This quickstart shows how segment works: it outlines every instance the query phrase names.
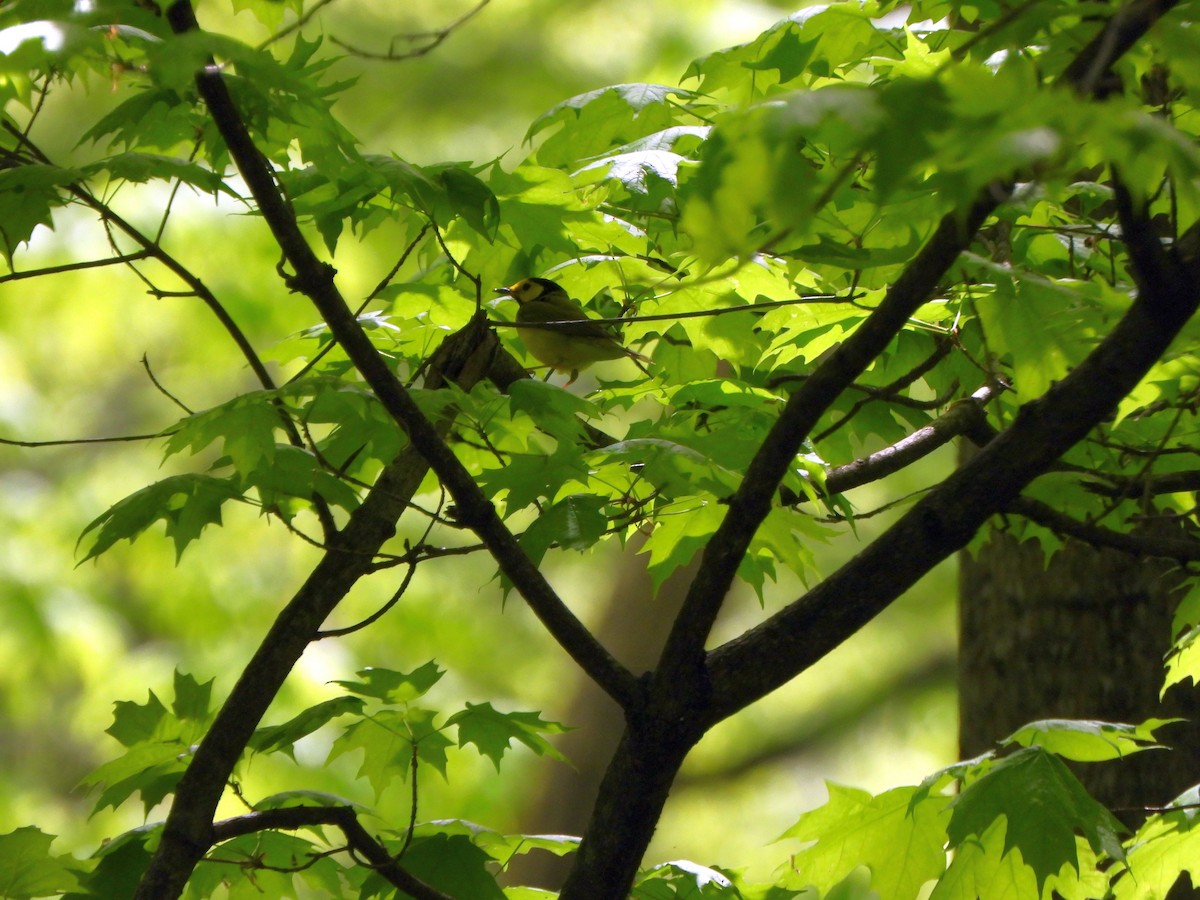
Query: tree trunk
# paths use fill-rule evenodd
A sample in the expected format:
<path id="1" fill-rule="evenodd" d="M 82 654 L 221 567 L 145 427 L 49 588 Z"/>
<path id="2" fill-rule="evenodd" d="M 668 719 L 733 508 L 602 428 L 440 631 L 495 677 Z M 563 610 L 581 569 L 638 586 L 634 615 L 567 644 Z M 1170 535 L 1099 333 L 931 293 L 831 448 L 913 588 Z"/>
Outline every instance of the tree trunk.
<path id="1" fill-rule="evenodd" d="M 1173 563 L 1139 558 L 1071 542 L 1046 563 L 1036 542 L 1019 543 L 1009 534 L 995 531 L 976 559 L 963 555 L 960 573 L 959 743 L 963 759 L 982 753 L 1026 722 L 1046 718 L 1078 718 L 1137 723 L 1152 717 L 1185 717 L 1191 721 L 1165 726 L 1158 735 L 1173 750 L 1141 752 L 1123 760 L 1074 767 L 1090 792 L 1132 826 L 1141 820 L 1138 808 L 1166 803 L 1200 779 L 1200 728 L 1195 691 L 1189 686 L 1175 686 L 1160 703 L 1159 696 L 1164 674 L 1161 660 L 1170 643 L 1172 615 L 1178 602 L 1179 575 Z M 1163 534 L 1171 529 L 1160 521 L 1154 528 Z"/>

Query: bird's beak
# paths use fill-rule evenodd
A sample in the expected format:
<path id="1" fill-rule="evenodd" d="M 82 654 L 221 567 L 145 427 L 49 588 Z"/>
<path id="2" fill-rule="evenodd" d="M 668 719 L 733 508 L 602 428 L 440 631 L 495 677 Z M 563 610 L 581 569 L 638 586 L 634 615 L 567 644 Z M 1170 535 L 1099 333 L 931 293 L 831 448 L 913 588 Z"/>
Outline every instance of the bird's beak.
<path id="1" fill-rule="evenodd" d="M 502 294 L 508 296 L 512 297 L 512 289 L 508 287 L 499 287 L 494 289 L 494 293 Z"/>

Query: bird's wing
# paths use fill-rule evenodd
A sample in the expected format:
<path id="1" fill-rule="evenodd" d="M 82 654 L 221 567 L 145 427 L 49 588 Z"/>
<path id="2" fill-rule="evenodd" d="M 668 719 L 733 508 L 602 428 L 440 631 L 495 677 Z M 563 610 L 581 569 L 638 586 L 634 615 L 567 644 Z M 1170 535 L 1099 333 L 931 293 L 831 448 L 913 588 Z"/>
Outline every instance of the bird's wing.
<path id="1" fill-rule="evenodd" d="M 565 304 L 554 304 L 535 300 L 523 303 L 518 311 L 517 322 L 532 324 L 566 321 L 574 319 L 587 320 L 587 315 L 580 306 L 572 308 Z M 614 333 L 600 324 L 589 321 L 580 321 L 567 325 L 558 326 L 551 330 L 555 333 L 576 337 L 616 340 Z"/>

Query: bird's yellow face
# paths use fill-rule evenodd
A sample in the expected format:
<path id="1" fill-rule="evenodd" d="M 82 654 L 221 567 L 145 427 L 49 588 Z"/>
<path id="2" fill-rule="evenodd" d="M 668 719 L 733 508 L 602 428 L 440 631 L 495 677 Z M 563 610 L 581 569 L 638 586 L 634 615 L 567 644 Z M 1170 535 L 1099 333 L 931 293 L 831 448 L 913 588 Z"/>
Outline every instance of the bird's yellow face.
<path id="1" fill-rule="evenodd" d="M 548 293 L 555 292 L 566 295 L 564 291 L 558 285 L 546 279 L 527 278 L 521 280 L 506 288 L 497 288 L 495 292 L 507 295 L 521 304 L 538 299 Z"/>

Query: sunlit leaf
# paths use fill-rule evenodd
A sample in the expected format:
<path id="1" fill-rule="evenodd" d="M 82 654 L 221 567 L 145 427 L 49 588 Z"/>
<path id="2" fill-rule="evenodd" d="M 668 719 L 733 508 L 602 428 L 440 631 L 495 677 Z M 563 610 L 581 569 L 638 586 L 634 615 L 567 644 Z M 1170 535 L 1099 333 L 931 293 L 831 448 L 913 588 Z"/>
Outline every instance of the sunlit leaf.
<path id="1" fill-rule="evenodd" d="M 186 474 L 169 477 L 137 492 L 119 502 L 91 522 L 82 533 L 79 543 L 92 536 L 82 562 L 97 557 L 122 539 L 132 540 L 160 519 L 166 523 L 166 534 L 174 543 L 177 560 L 189 543 L 197 539 L 208 524 L 221 524 L 221 509 L 225 502 L 240 498 L 240 492 L 227 480 L 199 474 Z"/>
<path id="2" fill-rule="evenodd" d="M 1056 756 L 1037 747 L 1022 750 L 999 761 L 979 778 L 965 786 L 962 793 L 950 803 L 952 814 L 947 830 L 951 846 L 956 847 L 983 834 L 1002 815 L 1007 823 L 1004 841 L 1005 853 L 1018 848 L 1026 864 L 1032 868 L 1039 886 L 1066 865 L 1079 869 L 1074 832 L 1081 831 L 1093 849 L 1119 859 L 1124 855 L 1118 835 L 1124 829 L 1110 812 L 1090 797 L 1076 778 Z"/>
<path id="3" fill-rule="evenodd" d="M 1026 747 L 1038 746 L 1059 756 L 1076 761 L 1091 762 L 1116 759 L 1147 749 L 1166 749 L 1155 741 L 1153 732 L 1162 725 L 1181 720 L 1175 719 L 1152 719 L 1138 725 L 1092 721 L 1053 719 L 1034 722 L 1024 726 L 1009 736 L 1003 743 L 1016 743 Z"/>
<path id="4" fill-rule="evenodd" d="M 457 727 L 459 746 L 473 745 L 483 755 L 491 759 L 498 772 L 503 754 L 511 748 L 511 740 L 518 740 L 539 755 L 546 755 L 559 760 L 565 759 L 542 735 L 561 733 L 567 729 L 559 723 L 544 721 L 537 712 L 501 713 L 486 702 L 481 704 L 467 703 L 465 708 L 449 717 L 445 725 Z"/>
<path id="5" fill-rule="evenodd" d="M 445 670 L 431 660 L 410 672 L 403 672 L 377 667 L 369 667 L 355 673 L 361 681 L 334 681 L 349 691 L 363 697 L 378 699 L 390 704 L 406 703 L 421 697 L 445 675 Z"/>
<path id="6" fill-rule="evenodd" d="M 864 791 L 828 784 L 829 802 L 818 809 L 804 814 L 782 837 L 816 843 L 799 851 L 794 857 L 794 870 L 799 873 L 801 883 L 812 884 L 824 891 L 831 888 L 861 865 L 871 870 L 871 887 L 882 900 L 909 900 L 925 882 L 938 877 L 945 868 L 944 836 L 949 814 L 942 798 L 930 797 L 913 805 L 912 800 L 917 788 L 897 788 L 874 797 Z"/>
<path id="7" fill-rule="evenodd" d="M 71 870 L 78 865 L 78 861 L 69 856 L 54 856 L 49 851 L 55 836 L 42 833 L 37 827 L 28 826 L 0 835 L 0 896 L 14 900 L 46 896 L 73 888 L 77 882 Z"/>

